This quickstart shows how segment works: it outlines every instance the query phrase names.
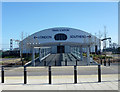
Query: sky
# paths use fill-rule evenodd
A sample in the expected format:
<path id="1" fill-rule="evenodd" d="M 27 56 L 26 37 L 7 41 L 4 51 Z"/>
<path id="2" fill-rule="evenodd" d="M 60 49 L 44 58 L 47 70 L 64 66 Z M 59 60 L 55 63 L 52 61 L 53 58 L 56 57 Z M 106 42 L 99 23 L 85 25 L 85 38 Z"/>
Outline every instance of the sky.
<path id="1" fill-rule="evenodd" d="M 9 45 L 11 37 L 13 39 L 20 40 L 21 38 L 21 33 L 23 32 L 25 36 L 28 35 L 30 35 L 41 30 L 49 28 L 58 27 L 67 27 L 79 29 L 85 31 L 94 35 L 96 33 L 98 37 L 99 35 L 99 30 L 103 35 L 104 31 L 104 26 L 106 26 L 107 33 L 107 37 L 111 37 L 112 38 L 112 42 L 118 43 L 118 3 L 116 2 L 71 2 L 3 2 L 2 5 L 2 48 L 5 49 L 9 49 Z M 14 43 L 14 47 L 16 47 L 18 45 Z"/>

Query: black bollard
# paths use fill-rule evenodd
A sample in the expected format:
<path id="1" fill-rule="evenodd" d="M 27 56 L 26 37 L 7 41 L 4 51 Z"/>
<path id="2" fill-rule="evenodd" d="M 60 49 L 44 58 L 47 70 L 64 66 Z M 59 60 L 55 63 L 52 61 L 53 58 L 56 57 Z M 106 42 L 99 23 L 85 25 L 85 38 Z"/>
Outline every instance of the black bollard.
<path id="1" fill-rule="evenodd" d="M 24 64 L 24 63 L 23 59 L 21 59 L 22 63 L 22 67 Z"/>
<path id="2" fill-rule="evenodd" d="M 108 66 L 110 66 L 110 57 L 108 61 Z"/>
<path id="3" fill-rule="evenodd" d="M 77 65 L 78 59 L 77 61 L 76 59 L 76 67 Z"/>
<path id="4" fill-rule="evenodd" d="M 56 65 L 56 59 L 55 61 L 55 67 Z"/>
<path id="5" fill-rule="evenodd" d="M 74 83 L 77 83 L 77 66 L 74 66 Z"/>
<path id="6" fill-rule="evenodd" d="M 49 66 L 49 84 L 51 84 L 51 66 Z"/>
<path id="7" fill-rule="evenodd" d="M 101 66 L 102 64 L 102 58 L 101 60 Z"/>
<path id="8" fill-rule="evenodd" d="M 67 66 L 67 59 L 65 59 L 65 66 Z"/>
<path id="9" fill-rule="evenodd" d="M 24 84 L 27 84 L 27 71 L 25 65 L 24 68 Z"/>
<path id="10" fill-rule="evenodd" d="M 98 65 L 98 82 L 101 82 L 101 67 L 102 66 Z"/>
<path id="11" fill-rule="evenodd" d="M 4 67 L 2 65 L 1 70 L 1 83 L 4 83 Z"/>
<path id="12" fill-rule="evenodd" d="M 44 60 L 44 66 L 46 66 L 46 60 Z"/>
<path id="13" fill-rule="evenodd" d="M 106 66 L 106 59 L 104 59 L 104 66 Z"/>

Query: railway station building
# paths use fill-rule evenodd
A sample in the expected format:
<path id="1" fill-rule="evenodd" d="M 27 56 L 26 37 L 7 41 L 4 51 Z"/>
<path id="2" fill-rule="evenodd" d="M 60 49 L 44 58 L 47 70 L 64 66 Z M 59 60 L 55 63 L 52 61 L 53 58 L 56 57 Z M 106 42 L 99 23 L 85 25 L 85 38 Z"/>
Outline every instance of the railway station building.
<path id="1" fill-rule="evenodd" d="M 34 66 L 35 64 L 35 53 L 39 53 L 39 62 L 41 62 L 43 58 L 47 57 L 52 54 L 59 54 L 64 53 L 62 54 L 68 53 L 74 55 L 76 57 L 80 60 L 84 59 L 83 58 L 83 53 L 86 53 L 87 55 L 87 62 L 89 65 L 90 61 L 90 53 L 94 52 L 94 53 L 99 51 L 101 47 L 100 43 L 100 39 L 99 39 L 95 36 L 90 33 L 83 31 L 79 29 L 64 27 L 54 27 L 56 28 L 51 28 L 43 30 L 42 30 L 31 35 L 26 38 L 20 42 L 19 46 L 20 48 L 20 52 L 23 53 L 31 53 L 32 55 L 32 60 L 31 62 Z"/>

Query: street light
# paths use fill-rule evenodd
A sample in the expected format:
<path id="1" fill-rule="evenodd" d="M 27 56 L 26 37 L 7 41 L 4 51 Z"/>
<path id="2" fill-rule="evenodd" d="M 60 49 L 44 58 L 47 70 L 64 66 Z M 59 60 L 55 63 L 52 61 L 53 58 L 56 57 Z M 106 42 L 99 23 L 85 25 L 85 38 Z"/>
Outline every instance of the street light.
<path id="1" fill-rule="evenodd" d="M 105 38 L 100 41 L 103 41 L 109 39 L 111 39 L 111 37 L 107 38 Z M 104 50 L 105 48 L 105 62 L 106 60 L 106 43 L 105 46 Z"/>
<path id="2" fill-rule="evenodd" d="M 111 39 L 111 37 L 107 38 L 105 38 L 100 41 L 103 41 L 109 39 Z"/>

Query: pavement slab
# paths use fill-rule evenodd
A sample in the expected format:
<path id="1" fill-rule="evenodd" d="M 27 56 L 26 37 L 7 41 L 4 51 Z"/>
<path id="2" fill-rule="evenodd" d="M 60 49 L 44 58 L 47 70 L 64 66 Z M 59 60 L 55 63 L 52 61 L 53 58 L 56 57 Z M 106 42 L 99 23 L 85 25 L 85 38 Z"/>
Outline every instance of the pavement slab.
<path id="1" fill-rule="evenodd" d="M 49 81 L 48 76 L 48 67 L 27 67 L 28 76 L 27 77 L 27 84 L 24 84 L 23 67 L 14 68 L 8 69 L 5 70 L 5 83 L 1 84 L 0 85 L 2 86 L 2 90 L 118 90 L 118 72 L 117 68 L 118 66 L 113 65 L 111 66 L 101 66 L 102 71 L 102 75 L 101 78 L 102 82 L 98 82 L 98 66 L 78 66 L 77 69 L 77 75 L 78 73 L 77 80 L 77 84 L 74 84 L 74 67 L 72 66 L 53 67 L 52 68 L 52 84 L 48 84 Z M 1 82 L 1 77 L 0 80 Z"/>
<path id="2" fill-rule="evenodd" d="M 23 77 L 19 77 L 17 76 L 11 77 L 9 76 L 5 78 L 5 82 L 6 83 L 2 84 L 2 89 L 5 90 L 118 90 L 118 75 L 114 74 L 116 75 L 103 75 L 102 78 L 106 78 L 107 79 L 102 80 L 102 82 L 98 82 L 96 77 L 98 76 L 94 75 L 79 75 L 78 78 L 78 83 L 76 84 L 74 84 L 74 79 L 73 79 L 74 77 L 69 75 L 65 76 L 53 76 L 52 79 L 52 84 L 48 84 L 48 77 L 46 76 L 29 76 L 28 79 L 27 84 L 23 84 Z M 112 76 L 115 78 L 111 79 L 111 77 Z"/>

